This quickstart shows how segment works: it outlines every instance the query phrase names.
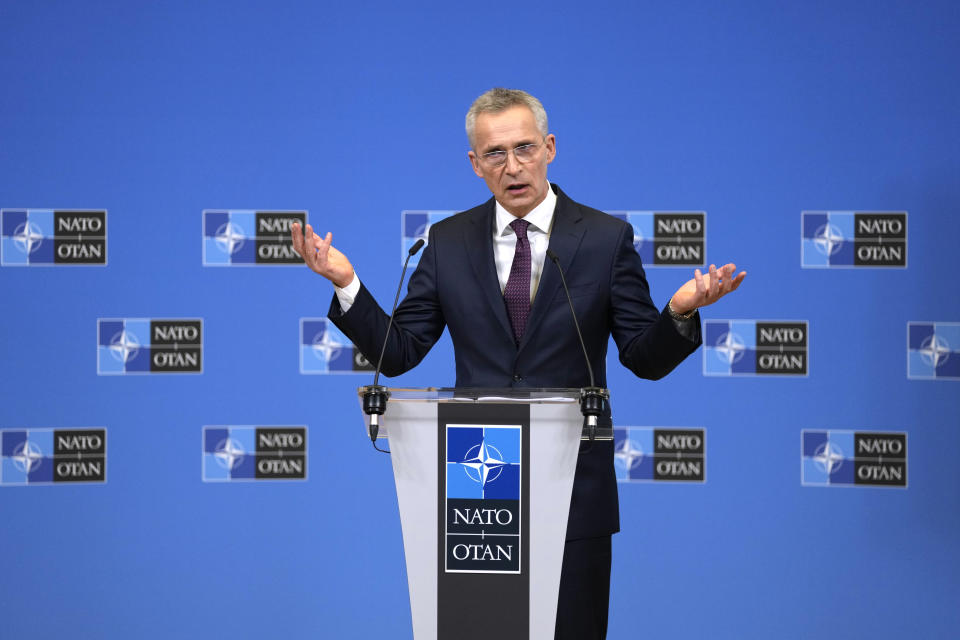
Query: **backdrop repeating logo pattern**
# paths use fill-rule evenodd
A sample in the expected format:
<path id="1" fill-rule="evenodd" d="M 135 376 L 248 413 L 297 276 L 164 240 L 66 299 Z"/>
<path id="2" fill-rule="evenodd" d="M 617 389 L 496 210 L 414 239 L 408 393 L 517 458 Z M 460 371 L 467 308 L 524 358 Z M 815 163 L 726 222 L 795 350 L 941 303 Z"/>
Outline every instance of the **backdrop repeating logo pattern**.
<path id="1" fill-rule="evenodd" d="M 907 212 L 806 211 L 801 213 L 802 243 L 801 265 L 806 268 L 893 267 L 905 268 L 907 264 Z"/>
<path id="2" fill-rule="evenodd" d="M 617 480 L 623 483 L 665 481 L 694 482 L 704 483 L 706 478 L 706 429 L 635 427 L 614 427 L 615 469 Z"/>
<path id="3" fill-rule="evenodd" d="M 79 429 L 67 428 L 62 429 L 14 429 L 0 430 L 0 486 L 27 485 L 31 486 L 67 483 L 106 483 L 106 428 L 93 428 Z"/>
<path id="4" fill-rule="evenodd" d="M 367 373 L 375 370 L 375 365 L 370 363 L 366 358 L 338 328 L 326 318 L 300 318 L 300 373 L 305 374 L 353 373 Z"/>
<path id="5" fill-rule="evenodd" d="M 960 380 L 960 323 L 952 322 L 908 322 L 907 373 L 909 379 L 948 380 Z"/>
<path id="6" fill-rule="evenodd" d="M 521 529 L 521 479 L 522 443 L 520 426 L 448 425 L 446 429 L 446 466 L 445 480 L 446 492 L 445 571 L 449 573 L 520 573 Z"/>
<path id="7" fill-rule="evenodd" d="M 303 426 L 204 426 L 202 441 L 202 478 L 204 482 L 227 482 L 269 480 L 305 480 L 307 476 L 307 428 Z"/>
<path id="8" fill-rule="evenodd" d="M 866 432 L 846 430 L 802 430 L 801 435 L 801 484 L 808 486 L 882 486 L 907 487 L 907 432 Z"/>
<path id="9" fill-rule="evenodd" d="M 634 230 L 634 246 L 645 266 L 704 266 L 706 262 L 706 212 L 609 211 L 610 215 L 630 223 Z"/>
<path id="10" fill-rule="evenodd" d="M 97 375 L 123 375 L 177 373 L 202 373 L 203 349 L 203 319 L 157 319 L 127 318 L 123 319 L 97 319 L 98 342 L 97 359 Z"/>
<path id="11" fill-rule="evenodd" d="M 107 265 L 107 226 L 105 210 L 0 209 L 0 264 L 6 266 L 95 265 Z"/>
<path id="12" fill-rule="evenodd" d="M 427 242 L 429 229 L 431 225 L 451 216 L 458 212 L 451 210 L 403 210 L 401 214 L 401 264 L 406 260 L 409 250 L 417 240 L 422 239 Z M 411 258 L 409 263 L 412 268 L 419 262 L 421 252 Z"/>
<path id="13" fill-rule="evenodd" d="M 808 326 L 806 321 L 711 320 L 710 320 L 704 320 L 704 337 L 703 368 L 704 376 L 744 376 L 779 375 L 808 376 L 809 355 Z"/>
<path id="14" fill-rule="evenodd" d="M 302 258 L 293 250 L 290 232 L 292 222 L 298 222 L 303 229 L 307 220 L 307 211 L 208 210 L 203 210 L 203 266 L 234 266 L 303 264 Z"/>

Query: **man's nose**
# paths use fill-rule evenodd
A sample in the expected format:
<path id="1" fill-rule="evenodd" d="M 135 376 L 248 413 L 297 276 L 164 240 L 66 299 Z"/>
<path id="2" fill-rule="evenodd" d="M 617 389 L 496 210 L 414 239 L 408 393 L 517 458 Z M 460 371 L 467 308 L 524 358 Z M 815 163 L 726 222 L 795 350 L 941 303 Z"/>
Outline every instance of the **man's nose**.
<path id="1" fill-rule="evenodd" d="M 513 175 L 519 173 L 521 164 L 512 150 L 507 153 L 506 160 L 506 173 Z"/>

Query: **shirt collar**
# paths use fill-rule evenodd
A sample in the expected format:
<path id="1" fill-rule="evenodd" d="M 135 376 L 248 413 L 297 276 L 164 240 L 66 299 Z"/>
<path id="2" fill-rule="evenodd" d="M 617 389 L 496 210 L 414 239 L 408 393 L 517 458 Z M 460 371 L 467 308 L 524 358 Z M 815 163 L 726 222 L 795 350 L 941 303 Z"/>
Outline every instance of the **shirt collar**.
<path id="1" fill-rule="evenodd" d="M 549 233 L 556 205 L 557 197 L 549 182 L 547 192 L 543 201 L 523 217 L 533 227 L 545 233 Z M 497 200 L 495 204 L 496 214 L 496 231 L 498 236 L 503 236 L 508 232 L 513 233 L 509 227 L 510 223 L 518 218 L 507 211 Z"/>

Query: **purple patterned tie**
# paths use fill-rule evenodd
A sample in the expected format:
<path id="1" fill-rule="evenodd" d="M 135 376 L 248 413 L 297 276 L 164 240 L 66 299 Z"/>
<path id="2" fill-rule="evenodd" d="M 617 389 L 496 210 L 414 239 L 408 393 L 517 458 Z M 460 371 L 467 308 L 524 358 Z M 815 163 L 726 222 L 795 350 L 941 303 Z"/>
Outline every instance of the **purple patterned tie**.
<path id="1" fill-rule="evenodd" d="M 518 218 L 509 224 L 517 236 L 515 253 L 508 280 L 503 293 L 516 343 L 520 344 L 530 312 L 531 274 L 531 252 L 527 234 L 527 229 L 530 223 Z"/>

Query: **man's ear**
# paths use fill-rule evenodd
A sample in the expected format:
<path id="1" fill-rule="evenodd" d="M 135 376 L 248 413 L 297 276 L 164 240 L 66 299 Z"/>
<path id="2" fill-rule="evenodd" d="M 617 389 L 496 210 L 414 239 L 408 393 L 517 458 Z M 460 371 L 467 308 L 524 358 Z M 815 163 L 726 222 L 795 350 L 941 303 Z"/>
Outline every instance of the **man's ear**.
<path id="1" fill-rule="evenodd" d="M 479 177 L 484 177 L 479 165 L 479 160 L 477 154 L 471 149 L 468 153 L 468 157 L 471 163 L 471 165 L 475 173 Z"/>

